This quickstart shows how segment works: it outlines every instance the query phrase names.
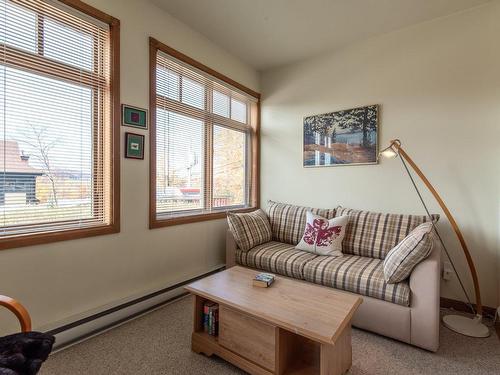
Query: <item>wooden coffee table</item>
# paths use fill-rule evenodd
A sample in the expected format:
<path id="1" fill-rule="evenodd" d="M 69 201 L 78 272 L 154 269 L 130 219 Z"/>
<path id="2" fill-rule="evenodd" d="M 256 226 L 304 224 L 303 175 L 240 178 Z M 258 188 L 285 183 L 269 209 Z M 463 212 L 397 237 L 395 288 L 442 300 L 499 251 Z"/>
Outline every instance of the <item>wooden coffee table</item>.
<path id="1" fill-rule="evenodd" d="M 345 373 L 351 366 L 352 359 L 351 338 L 351 318 L 363 299 L 359 297 L 310 283 L 278 276 L 270 288 L 261 288 L 252 286 L 252 280 L 258 271 L 236 266 L 193 283 L 185 288 L 194 295 L 194 330 L 192 334 L 192 351 L 210 356 L 216 355 L 252 374 L 310 374 L 335 375 Z M 217 337 L 211 336 L 203 331 L 203 304 L 207 301 L 219 303 L 219 333 Z"/>

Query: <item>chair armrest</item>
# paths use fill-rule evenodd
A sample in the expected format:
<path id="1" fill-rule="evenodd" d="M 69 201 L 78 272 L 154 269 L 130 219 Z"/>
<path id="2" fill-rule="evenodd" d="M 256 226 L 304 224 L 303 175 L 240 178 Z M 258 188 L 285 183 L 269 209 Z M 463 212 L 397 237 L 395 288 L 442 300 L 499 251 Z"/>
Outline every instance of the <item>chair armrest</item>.
<path id="1" fill-rule="evenodd" d="M 434 352 L 438 350 L 439 344 L 440 312 L 440 286 L 441 264 L 441 244 L 434 238 L 434 247 L 430 256 L 415 267 L 410 277 L 411 301 L 411 343 Z"/>
<path id="2" fill-rule="evenodd" d="M 16 300 L 6 296 L 0 295 L 0 306 L 6 307 L 9 310 L 17 317 L 21 326 L 22 332 L 26 332 L 31 331 L 31 319 L 29 314 L 27 310 Z"/>
<path id="3" fill-rule="evenodd" d="M 230 268 L 236 265 L 235 256 L 235 251 L 236 253 L 237 246 L 235 241 L 233 235 L 229 229 L 228 229 L 226 233 L 226 269 Z"/>

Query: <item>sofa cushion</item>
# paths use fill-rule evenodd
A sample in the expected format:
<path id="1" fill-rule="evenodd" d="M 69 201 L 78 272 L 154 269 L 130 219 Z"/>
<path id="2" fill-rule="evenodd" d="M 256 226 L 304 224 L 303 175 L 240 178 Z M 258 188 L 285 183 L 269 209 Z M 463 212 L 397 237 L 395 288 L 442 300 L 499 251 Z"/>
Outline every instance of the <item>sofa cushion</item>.
<path id="1" fill-rule="evenodd" d="M 303 279 L 303 270 L 306 263 L 310 260 L 314 259 L 316 255 L 295 249 L 293 245 L 272 241 L 265 244 L 259 245 L 247 252 L 237 249 L 235 257 L 237 263 L 241 265 L 287 276 L 300 279 Z"/>
<path id="2" fill-rule="evenodd" d="M 420 225 L 416 228 L 404 239 L 390 251 L 384 261 L 384 272 L 385 278 L 388 283 L 396 283 L 408 278 L 413 270 L 418 264 L 429 256 L 432 251 L 434 242 L 431 237 L 431 233 L 433 226 L 432 222 L 427 222 Z"/>
<path id="3" fill-rule="evenodd" d="M 384 259 L 390 250 L 400 242 L 414 229 L 419 225 L 430 220 L 428 216 L 422 215 L 412 215 L 388 214 L 357 210 L 345 208 L 339 206 L 336 210 L 336 216 L 349 215 L 349 221 L 343 243 L 343 253 L 369 257 L 373 258 Z M 439 220 L 439 215 L 432 215 L 434 221 Z"/>
<path id="4" fill-rule="evenodd" d="M 255 210 L 255 211 L 247 213 L 235 213 L 227 212 L 227 218 L 229 227 L 239 248 L 243 251 L 247 251 L 258 245 L 271 241 L 272 237 L 270 224 L 266 213 L 260 209 Z"/>
<path id="5" fill-rule="evenodd" d="M 375 298 L 405 306 L 410 306 L 410 288 L 408 282 L 404 281 L 396 284 L 389 284 L 384 280 L 383 264 L 383 260 L 353 255 L 345 255 L 341 258 L 337 257 L 319 256 L 307 262 L 303 271 L 305 280 L 319 284 Z"/>
<path id="6" fill-rule="evenodd" d="M 293 205 L 271 201 L 268 201 L 268 214 L 272 230 L 273 240 L 289 244 L 296 245 L 300 242 L 304 232 L 306 224 L 306 212 L 309 211 L 316 215 L 318 215 L 328 219 L 335 217 L 335 209 L 320 209 Z"/>

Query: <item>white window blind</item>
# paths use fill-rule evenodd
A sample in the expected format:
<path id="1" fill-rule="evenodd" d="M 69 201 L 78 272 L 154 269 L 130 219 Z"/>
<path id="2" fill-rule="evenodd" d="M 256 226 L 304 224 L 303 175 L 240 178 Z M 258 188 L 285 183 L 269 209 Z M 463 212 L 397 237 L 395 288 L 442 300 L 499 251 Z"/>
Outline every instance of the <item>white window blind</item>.
<path id="1" fill-rule="evenodd" d="M 251 136 L 252 106 L 256 106 L 256 100 L 225 83 L 161 51 L 156 52 L 156 121 L 155 125 L 156 151 L 156 218 L 160 220 L 165 218 L 221 211 L 249 206 L 251 183 Z"/>
<path id="2" fill-rule="evenodd" d="M 0 0 L 0 238 L 92 227 L 110 224 L 112 191 L 111 165 L 112 159 L 110 69 L 110 31 L 108 25 L 55 1 Z"/>

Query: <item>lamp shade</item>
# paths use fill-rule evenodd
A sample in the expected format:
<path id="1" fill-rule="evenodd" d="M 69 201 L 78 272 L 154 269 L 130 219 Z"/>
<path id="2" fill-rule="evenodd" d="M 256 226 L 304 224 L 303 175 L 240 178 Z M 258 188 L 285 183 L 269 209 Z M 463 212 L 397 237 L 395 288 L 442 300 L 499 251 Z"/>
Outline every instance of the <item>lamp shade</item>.
<path id="1" fill-rule="evenodd" d="M 397 157 L 398 154 L 397 153 L 395 150 L 393 150 L 391 146 L 389 146 L 380 152 L 380 155 L 386 158 L 392 158 Z"/>
<path id="2" fill-rule="evenodd" d="M 399 154 L 399 150 L 401 145 L 401 141 L 398 139 L 393 139 L 395 140 L 391 140 L 389 146 L 380 151 L 379 155 L 386 158 L 394 158 L 398 156 Z"/>

